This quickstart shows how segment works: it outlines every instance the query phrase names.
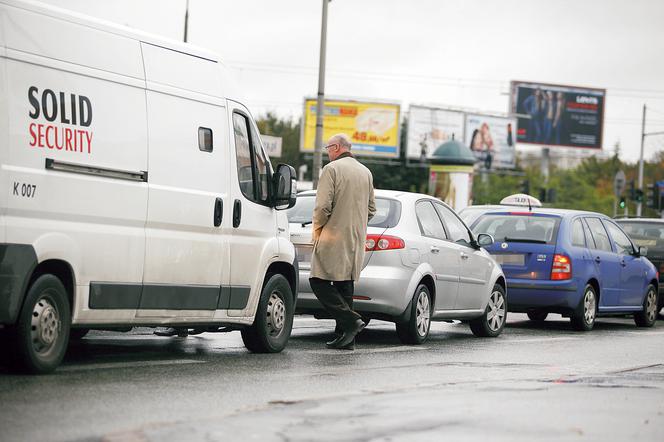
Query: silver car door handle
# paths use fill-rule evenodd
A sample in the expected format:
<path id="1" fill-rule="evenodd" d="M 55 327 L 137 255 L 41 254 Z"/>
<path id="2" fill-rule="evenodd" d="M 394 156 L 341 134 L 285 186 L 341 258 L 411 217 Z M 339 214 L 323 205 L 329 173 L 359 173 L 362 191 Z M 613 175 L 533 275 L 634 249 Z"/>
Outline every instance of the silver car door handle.
<path id="1" fill-rule="evenodd" d="M 432 253 L 436 253 L 436 254 L 440 252 L 440 249 L 437 247 L 431 246 L 431 251 Z"/>
<path id="2" fill-rule="evenodd" d="M 461 252 L 460 255 L 462 259 L 468 259 L 469 257 L 469 255 L 465 254 L 467 253 Z"/>

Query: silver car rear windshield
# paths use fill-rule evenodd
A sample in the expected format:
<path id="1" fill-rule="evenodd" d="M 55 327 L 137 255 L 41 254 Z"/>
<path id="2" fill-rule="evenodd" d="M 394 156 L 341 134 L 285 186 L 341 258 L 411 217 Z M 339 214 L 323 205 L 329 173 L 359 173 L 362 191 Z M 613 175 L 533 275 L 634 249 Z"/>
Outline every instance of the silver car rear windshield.
<path id="1" fill-rule="evenodd" d="M 398 223 L 401 212 L 401 203 L 393 199 L 376 197 L 376 213 L 373 218 L 369 221 L 368 226 L 372 227 L 387 228 L 395 227 Z M 290 223 L 311 223 L 315 200 L 315 195 L 307 195 L 305 196 L 298 196 L 295 205 L 287 211 L 287 216 Z"/>
<path id="2" fill-rule="evenodd" d="M 492 235 L 497 242 L 526 242 L 548 244 L 555 244 L 560 218 L 556 216 L 541 216 L 526 214 L 484 214 L 478 221 L 474 228 L 475 233 L 487 233 Z"/>

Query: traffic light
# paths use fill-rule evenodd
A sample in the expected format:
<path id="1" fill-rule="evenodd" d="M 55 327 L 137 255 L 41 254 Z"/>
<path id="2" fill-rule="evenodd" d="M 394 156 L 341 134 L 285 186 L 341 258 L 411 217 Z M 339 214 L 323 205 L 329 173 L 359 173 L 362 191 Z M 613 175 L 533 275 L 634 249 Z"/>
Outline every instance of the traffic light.
<path id="1" fill-rule="evenodd" d="M 530 184 L 528 179 L 525 179 L 520 182 L 520 189 L 521 193 L 528 194 L 529 196 L 530 192 Z"/>
<path id="2" fill-rule="evenodd" d="M 624 209 L 626 206 L 626 198 L 624 197 L 620 197 L 619 203 L 619 207 L 620 209 Z"/>
<path id="3" fill-rule="evenodd" d="M 642 189 L 636 189 L 635 192 L 635 196 L 634 201 L 636 201 L 638 203 L 642 203 L 643 201 L 643 199 L 644 193 Z"/>
<path id="4" fill-rule="evenodd" d="M 661 205 L 660 188 L 658 183 L 647 184 L 646 197 L 646 206 L 653 209 L 657 210 L 661 210 Z"/>

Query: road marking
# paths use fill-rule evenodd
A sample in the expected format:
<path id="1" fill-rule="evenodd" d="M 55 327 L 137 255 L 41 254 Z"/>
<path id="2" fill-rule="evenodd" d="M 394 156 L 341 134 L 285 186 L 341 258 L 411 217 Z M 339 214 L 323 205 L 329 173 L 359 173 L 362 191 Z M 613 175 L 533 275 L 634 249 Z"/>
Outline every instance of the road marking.
<path id="1" fill-rule="evenodd" d="M 64 366 L 58 369 L 58 371 L 71 372 L 104 369 L 129 368 L 135 368 L 156 366 L 173 365 L 194 364 L 207 362 L 200 360 L 182 359 L 180 360 L 168 360 L 146 361 L 119 362 L 83 364 Z"/>
<path id="2" fill-rule="evenodd" d="M 517 339 L 513 339 L 505 341 L 505 343 L 518 343 L 539 342 L 562 341 L 577 340 L 582 339 L 579 337 L 547 337 L 543 338 L 539 338 Z"/>
<path id="3" fill-rule="evenodd" d="M 348 351 L 347 354 L 366 354 L 387 353 L 398 352 L 417 351 L 428 350 L 430 347 L 418 346 L 395 346 L 397 347 L 373 348 L 357 349 L 352 352 Z M 323 350 L 314 350 L 309 353 L 322 354 L 345 354 L 339 350 L 333 349 L 325 349 Z"/>

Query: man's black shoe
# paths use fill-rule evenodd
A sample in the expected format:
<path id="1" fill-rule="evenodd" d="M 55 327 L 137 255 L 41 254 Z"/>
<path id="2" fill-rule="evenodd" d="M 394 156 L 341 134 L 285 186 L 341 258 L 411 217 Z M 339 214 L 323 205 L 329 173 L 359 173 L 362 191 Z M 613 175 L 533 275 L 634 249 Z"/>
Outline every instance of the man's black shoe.
<path id="1" fill-rule="evenodd" d="M 325 344 L 327 348 L 337 348 L 336 346 L 343 336 L 343 334 L 341 334 L 331 341 L 327 342 Z"/>
<path id="2" fill-rule="evenodd" d="M 345 332 L 340 339 L 332 342 L 329 348 L 342 349 L 353 343 L 355 336 L 365 327 L 365 323 L 360 319 L 358 319 L 351 330 Z"/>

